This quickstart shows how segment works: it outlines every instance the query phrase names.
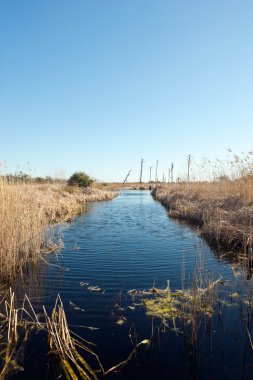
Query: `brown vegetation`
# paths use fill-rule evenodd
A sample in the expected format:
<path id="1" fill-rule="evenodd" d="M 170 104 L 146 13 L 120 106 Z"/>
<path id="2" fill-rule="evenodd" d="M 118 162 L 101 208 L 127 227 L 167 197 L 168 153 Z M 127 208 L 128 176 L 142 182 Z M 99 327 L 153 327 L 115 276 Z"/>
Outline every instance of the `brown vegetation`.
<path id="1" fill-rule="evenodd" d="M 87 202 L 92 201 L 108 200 L 113 198 L 117 194 L 109 191 L 95 189 L 84 189 L 69 187 L 62 184 L 28 184 L 20 182 L 15 183 L 9 182 L 4 178 L 0 178 L 0 279 L 10 278 L 20 270 L 24 264 L 40 259 L 41 249 L 46 246 L 45 235 L 46 227 L 50 224 L 58 222 L 70 221 L 73 216 L 84 211 Z"/>
<path id="2" fill-rule="evenodd" d="M 234 181 L 224 180 L 209 182 L 199 182 L 170 184 L 158 187 L 153 192 L 154 198 L 159 201 L 168 208 L 170 217 L 181 219 L 198 226 L 201 234 L 214 248 L 218 247 L 234 251 L 241 250 L 252 252 L 253 236 L 253 177 L 249 175 Z"/>
<path id="3" fill-rule="evenodd" d="M 40 331 L 47 335 L 48 341 L 48 354 L 54 358 L 54 362 L 57 363 L 57 370 L 59 378 L 65 374 L 65 379 L 75 379 L 96 380 L 97 376 L 85 358 L 95 357 L 101 373 L 103 369 L 98 357 L 90 347 L 92 343 L 88 342 L 70 331 L 63 305 L 60 296 L 58 295 L 53 309 L 50 316 L 43 305 L 44 316 L 36 313 L 26 294 L 21 305 L 16 298 L 14 292 L 10 289 L 9 294 L 4 294 L 0 304 L 1 309 L 4 313 L 0 313 L 1 348 L 0 357 L 0 379 L 10 378 L 19 372 L 24 370 L 24 356 L 19 352 L 25 352 L 28 341 L 33 330 L 35 329 L 37 333 Z M 3 303 L 5 307 L 2 309 Z M 38 340 L 41 335 L 38 335 Z"/>
<path id="4" fill-rule="evenodd" d="M 141 185 L 139 182 L 129 182 L 125 183 L 117 182 L 113 182 L 111 183 L 96 183 L 96 187 L 100 189 L 107 189 L 112 191 L 125 190 L 150 190 L 154 188 L 155 187 L 155 183 L 153 182 L 143 183 L 142 181 Z"/>
<path id="5" fill-rule="evenodd" d="M 41 337 L 45 343 L 44 337 L 47 336 L 48 356 L 49 360 L 47 365 L 56 378 L 65 378 L 71 380 L 76 380 L 80 379 L 89 380 L 97 380 L 99 374 L 105 376 L 114 372 L 116 373 L 123 369 L 137 354 L 141 347 L 147 347 L 151 344 L 149 339 L 145 339 L 135 344 L 134 347 L 126 359 L 105 371 L 101 362 L 98 356 L 93 350 L 95 345 L 70 330 L 63 304 L 60 295 L 57 296 L 55 304 L 50 314 L 43 305 L 43 313 L 36 312 L 28 296 L 24 295 L 23 301 L 18 300 L 11 288 L 1 294 L 0 307 L 0 330 L 1 334 L 0 349 L 0 380 L 14 377 L 15 375 L 24 370 L 26 365 L 23 353 L 26 352 L 28 342 L 34 330 L 37 335 L 37 342 L 41 344 Z M 91 366 L 97 366 L 95 371 Z M 92 365 L 88 364 L 92 361 Z M 92 327 L 86 327 L 92 329 Z"/>

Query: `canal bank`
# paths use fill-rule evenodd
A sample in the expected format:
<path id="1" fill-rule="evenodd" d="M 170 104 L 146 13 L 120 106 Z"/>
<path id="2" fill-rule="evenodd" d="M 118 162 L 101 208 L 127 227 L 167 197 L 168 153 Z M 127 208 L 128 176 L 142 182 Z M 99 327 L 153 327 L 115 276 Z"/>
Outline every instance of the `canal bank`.
<path id="1" fill-rule="evenodd" d="M 210 244 L 212 248 L 228 252 L 243 252 L 252 255 L 253 243 L 253 226 L 252 222 L 253 210 L 252 199 L 253 201 L 253 195 L 252 191 L 253 187 L 252 178 L 244 180 L 232 181 L 184 183 L 170 184 L 156 187 L 152 193 L 154 198 L 160 202 L 168 209 L 170 217 L 187 222 L 198 227 L 202 237 Z"/>
<path id="2" fill-rule="evenodd" d="M 138 343 L 145 341 L 149 343 L 140 347 L 118 374 L 111 372 L 106 378 L 129 379 L 198 379 L 202 378 L 237 379 L 242 377 L 249 380 L 252 375 L 252 359 L 247 331 L 252 334 L 251 326 L 246 327 L 240 313 L 247 309 L 235 307 L 237 298 L 232 292 L 232 280 L 239 278 L 241 288 L 252 283 L 244 284 L 244 269 L 229 259 L 220 259 L 192 229 L 169 218 L 164 207 L 153 199 L 149 191 L 124 191 L 112 201 L 88 204 L 86 213 L 73 219 L 73 223 L 66 223 L 58 226 L 63 237 L 64 246 L 57 256 L 51 255 L 48 265 L 37 267 L 26 282 L 17 284 L 19 298 L 23 292 L 28 295 L 37 313 L 43 313 L 42 304 L 50 314 L 58 292 L 62 300 L 70 328 L 75 333 L 96 345 L 93 349 L 98 355 L 106 371 L 110 368 L 127 359 Z M 201 269 L 202 276 L 209 275 L 215 280 L 222 278 L 219 294 L 219 301 L 214 306 L 214 312 L 210 317 L 197 315 L 195 319 L 196 324 L 183 324 L 178 320 L 167 320 L 167 327 L 160 317 L 148 316 L 143 301 L 143 297 L 129 291 L 141 292 L 155 288 L 166 290 L 169 281 L 171 291 L 185 288 L 191 290 L 197 268 Z M 14 379 L 34 379 L 34 368 L 39 368 L 36 378 L 41 379 L 56 379 L 60 374 L 53 371 L 46 353 L 34 348 L 39 346 L 35 334 L 27 352 L 23 372 L 19 372 Z M 89 357 L 89 362 L 95 369 L 100 370 L 93 359 Z M 101 370 L 96 377 L 103 378 Z"/>

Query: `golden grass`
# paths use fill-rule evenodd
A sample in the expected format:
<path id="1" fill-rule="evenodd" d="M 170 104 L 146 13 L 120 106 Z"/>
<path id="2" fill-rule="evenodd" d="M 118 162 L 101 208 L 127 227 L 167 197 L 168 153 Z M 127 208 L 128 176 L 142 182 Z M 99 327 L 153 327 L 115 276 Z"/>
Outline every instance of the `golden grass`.
<path id="1" fill-rule="evenodd" d="M 8 183 L 4 178 L 0 178 L 0 275 L 0 279 L 8 279 L 15 275 L 25 264 L 39 260 L 41 249 L 46 244 L 45 237 L 46 227 L 50 224 L 58 222 L 70 221 L 74 215 L 82 213 L 85 209 L 86 203 L 90 201 L 108 200 L 113 198 L 116 194 L 110 191 L 94 189 L 90 190 L 71 189 L 71 191 L 63 185 L 59 184 L 47 184 L 41 185 L 35 184 L 13 183 Z"/>
<path id="2" fill-rule="evenodd" d="M 150 190 L 155 187 L 155 183 L 144 183 L 144 182 L 140 184 L 139 182 L 130 182 L 124 183 L 124 184 L 120 182 L 102 183 L 96 182 L 98 183 L 95 183 L 96 188 L 103 189 L 107 189 L 111 191 L 126 190 Z"/>
<path id="3" fill-rule="evenodd" d="M 78 348 L 84 352 L 94 356 L 99 364 L 101 371 L 104 371 L 97 355 L 89 348 L 90 342 L 85 341 L 80 338 L 78 340 L 74 338 L 69 329 L 66 316 L 60 296 L 58 294 L 51 316 L 48 316 L 46 309 L 44 307 L 44 312 L 46 323 L 46 327 L 48 334 L 48 342 L 50 349 L 50 353 L 56 355 L 59 363 L 67 379 L 76 380 L 80 379 L 89 380 L 96 380 L 97 376 L 83 356 L 78 352 Z"/>
<path id="4" fill-rule="evenodd" d="M 96 380 L 97 376 L 85 358 L 86 355 L 95 357 L 98 364 L 100 373 L 104 371 L 98 357 L 89 346 L 93 345 L 79 337 L 77 338 L 74 333 L 70 331 L 62 302 L 60 296 L 58 295 L 50 317 L 43 305 L 44 315 L 40 320 L 33 307 L 28 297 L 25 294 L 22 306 L 17 306 L 14 292 L 10 289 L 9 294 L 3 297 L 2 302 L 5 306 L 4 312 L 0 314 L 0 329 L 2 336 L 0 356 L 1 362 L 0 379 L 4 379 L 24 369 L 18 362 L 18 352 L 20 347 L 25 346 L 29 338 L 29 335 L 32 329 L 42 330 L 46 333 L 48 338 L 49 354 L 54 356 L 61 370 L 65 375 L 66 379 L 73 380 L 83 379 L 86 380 Z M 83 356 L 79 355 L 82 350 Z"/>
<path id="5" fill-rule="evenodd" d="M 199 226 L 201 234 L 214 246 L 230 250 L 242 250 L 251 252 L 253 240 L 253 176 L 248 176 L 237 180 L 229 181 L 198 182 L 170 184 L 157 187 L 153 192 L 154 198 L 162 203 L 168 208 L 170 216 L 181 219 Z"/>
<path id="6" fill-rule="evenodd" d="M 52 364 L 57 371 L 57 378 L 63 377 L 69 380 L 97 380 L 97 374 L 107 375 L 113 372 L 117 372 L 125 367 L 137 353 L 142 346 L 146 347 L 150 345 L 150 339 L 144 339 L 135 346 L 126 359 L 105 371 L 98 356 L 93 350 L 94 344 L 82 338 L 70 330 L 62 301 L 59 294 L 57 297 L 50 316 L 43 305 L 43 315 L 36 314 L 36 313 L 29 298 L 25 294 L 22 304 L 18 303 L 13 291 L 10 288 L 3 297 L 0 303 L 3 310 L 0 314 L 0 331 L 1 335 L 0 350 L 0 379 L 2 380 L 24 370 L 23 365 L 23 358 L 21 362 L 19 356 L 19 351 L 21 347 L 25 348 L 30 336 L 31 330 L 42 331 L 47 335 L 48 353 L 55 360 L 49 362 L 49 366 Z M 95 358 L 94 365 L 98 368 L 94 370 L 89 363 L 92 357 Z"/>

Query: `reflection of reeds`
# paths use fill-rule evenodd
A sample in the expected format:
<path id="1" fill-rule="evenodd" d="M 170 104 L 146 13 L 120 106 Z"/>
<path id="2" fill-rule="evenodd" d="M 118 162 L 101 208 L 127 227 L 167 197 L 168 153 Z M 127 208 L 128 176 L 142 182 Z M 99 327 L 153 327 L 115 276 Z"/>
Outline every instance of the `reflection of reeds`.
<path id="1" fill-rule="evenodd" d="M 113 372 L 117 372 L 125 367 L 133 358 L 137 354 L 141 347 L 148 347 L 150 343 L 150 339 L 145 339 L 140 342 L 136 342 L 133 349 L 125 360 L 105 371 L 97 355 L 90 347 L 95 345 L 72 332 L 69 328 L 62 301 L 59 295 L 58 295 L 50 316 L 43 305 L 44 314 L 40 315 L 36 313 L 28 297 L 25 295 L 22 305 L 17 307 L 14 292 L 10 289 L 9 293 L 4 296 L 1 304 L 4 308 L 3 313 L 0 314 L 0 331 L 2 339 L 0 345 L 0 379 L 2 380 L 20 371 L 24 370 L 23 366 L 24 356 L 20 362 L 19 351 L 25 347 L 29 340 L 30 334 L 33 329 L 40 330 L 47 334 L 48 352 L 54 360 L 49 360 L 49 365 L 52 363 L 51 371 L 56 371 L 57 379 L 63 376 L 68 380 L 76 380 L 80 379 L 89 380 L 97 380 L 97 373 L 107 375 Z M 98 368 L 95 372 L 89 363 L 92 357 L 96 360 L 92 365 L 96 365 Z"/>
<path id="2" fill-rule="evenodd" d="M 168 208 L 170 216 L 176 218 L 198 225 L 201 233 L 212 246 L 217 247 L 221 247 L 228 250 L 236 250 L 251 251 L 253 246 L 253 225 L 252 221 L 253 209 L 253 176 L 234 181 L 224 181 L 170 184 L 166 186 L 156 188 L 153 192 L 153 196 Z"/>
<path id="3" fill-rule="evenodd" d="M 79 189 L 69 191 L 64 185 L 56 184 L 48 184 L 40 185 L 36 184 L 16 183 L 9 182 L 2 177 L 0 179 L 0 273 L 1 279 L 7 279 L 13 276 L 27 263 L 37 261 L 40 257 L 41 248 L 45 246 L 45 233 L 47 225 L 57 222 L 69 221 L 75 215 L 83 212 L 87 201 L 105 200 L 112 199 L 116 193 L 94 189 L 84 192 Z"/>
<path id="4" fill-rule="evenodd" d="M 28 339 L 31 328 L 35 328 L 44 330 L 48 334 L 49 353 L 53 354 L 56 359 L 58 364 L 62 369 L 67 379 L 74 379 L 72 380 L 82 379 L 89 380 L 97 378 L 95 373 L 90 366 L 85 358 L 79 354 L 80 350 L 89 355 L 95 356 L 102 372 L 103 370 L 102 366 L 96 354 L 88 347 L 91 343 L 85 341 L 79 337 L 77 338 L 70 332 L 62 302 L 59 295 L 58 296 L 50 317 L 44 307 L 44 316 L 45 320 L 40 320 L 36 314 L 30 301 L 26 295 L 21 307 L 16 307 L 14 293 L 10 290 L 9 296 L 4 299 L 5 307 L 5 311 L 1 316 L 1 333 L 4 338 L 1 344 L 2 348 L 0 353 L 0 357 L 2 364 L 2 368 L 0 374 L 0 379 L 4 379 L 10 373 L 16 372 L 23 369 L 17 362 L 18 353 L 20 346 L 25 345 Z"/>
<path id="5" fill-rule="evenodd" d="M 18 364 L 17 359 L 20 347 L 26 344 L 31 326 L 36 326 L 40 328 L 43 328 L 39 321 L 29 300 L 25 295 L 22 307 L 17 307 L 15 303 L 15 295 L 10 288 L 9 295 L 6 294 L 2 300 L 4 304 L 4 311 L 0 314 L 1 320 L 0 326 L 2 337 L 0 357 L 2 364 L 1 366 L 0 379 L 4 379 L 10 373 L 14 373 L 24 369 Z M 23 319 L 23 314 L 25 314 L 27 318 Z"/>
<path id="6" fill-rule="evenodd" d="M 58 296 L 50 319 L 44 307 L 44 312 L 48 335 L 48 341 L 50 349 L 50 352 L 57 356 L 60 364 L 64 372 L 67 379 L 76 379 L 80 378 L 89 380 L 90 379 L 97 379 L 95 372 L 91 368 L 87 361 L 79 353 L 77 349 L 81 349 L 85 352 L 95 356 L 102 369 L 102 367 L 97 356 L 88 346 L 86 342 L 77 341 L 70 333 L 65 313 L 62 302 L 59 296 Z"/>

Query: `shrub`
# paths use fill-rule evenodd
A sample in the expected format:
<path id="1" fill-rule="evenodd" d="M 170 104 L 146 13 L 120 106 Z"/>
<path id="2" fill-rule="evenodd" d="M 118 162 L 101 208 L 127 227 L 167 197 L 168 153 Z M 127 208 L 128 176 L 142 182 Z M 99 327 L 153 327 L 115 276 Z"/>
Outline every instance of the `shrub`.
<path id="1" fill-rule="evenodd" d="M 85 187 L 85 188 L 90 186 L 94 181 L 91 177 L 84 172 L 75 172 L 68 180 L 68 185 L 72 186 Z"/>

